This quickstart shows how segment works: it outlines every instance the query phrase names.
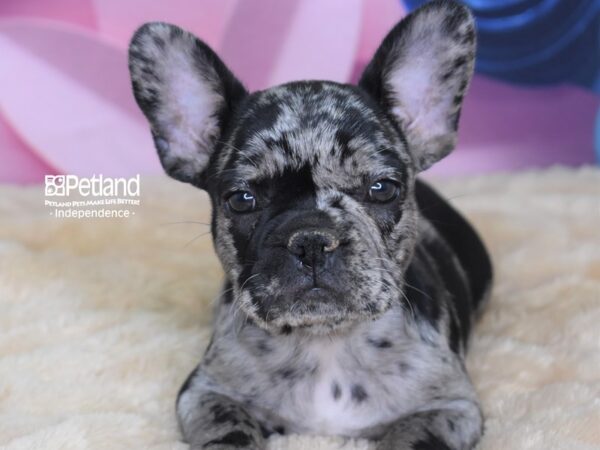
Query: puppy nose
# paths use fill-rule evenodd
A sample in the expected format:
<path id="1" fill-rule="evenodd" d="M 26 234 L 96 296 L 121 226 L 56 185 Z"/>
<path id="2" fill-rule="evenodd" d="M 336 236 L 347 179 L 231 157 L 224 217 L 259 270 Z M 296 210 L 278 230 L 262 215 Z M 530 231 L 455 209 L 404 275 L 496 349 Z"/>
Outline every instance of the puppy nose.
<path id="1" fill-rule="evenodd" d="M 335 251 L 339 245 L 339 241 L 332 232 L 325 230 L 302 230 L 294 233 L 288 241 L 287 247 L 290 253 L 299 258 L 303 265 L 309 268 L 323 264 L 327 256 Z"/>

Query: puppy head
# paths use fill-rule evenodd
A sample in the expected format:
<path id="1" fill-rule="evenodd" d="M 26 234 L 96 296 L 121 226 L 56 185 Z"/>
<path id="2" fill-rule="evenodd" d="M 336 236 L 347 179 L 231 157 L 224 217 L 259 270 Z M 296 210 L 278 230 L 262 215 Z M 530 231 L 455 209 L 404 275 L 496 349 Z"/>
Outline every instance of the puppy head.
<path id="1" fill-rule="evenodd" d="M 249 94 L 211 49 L 192 35 L 172 25 L 152 22 L 137 30 L 130 47 L 130 69 L 136 101 L 148 119 L 162 165 L 169 176 L 207 190 L 213 203 L 212 230 L 216 249 L 233 288 L 236 305 L 261 326 L 272 331 L 304 328 L 315 332 L 329 331 L 378 316 L 394 302 L 402 300 L 403 273 L 411 256 L 417 233 L 417 213 L 413 190 L 415 175 L 453 150 L 461 103 L 473 70 L 475 35 L 473 19 L 465 7 L 446 1 L 431 2 L 401 21 L 387 36 L 364 73 L 358 86 L 318 81 L 296 82 Z"/>

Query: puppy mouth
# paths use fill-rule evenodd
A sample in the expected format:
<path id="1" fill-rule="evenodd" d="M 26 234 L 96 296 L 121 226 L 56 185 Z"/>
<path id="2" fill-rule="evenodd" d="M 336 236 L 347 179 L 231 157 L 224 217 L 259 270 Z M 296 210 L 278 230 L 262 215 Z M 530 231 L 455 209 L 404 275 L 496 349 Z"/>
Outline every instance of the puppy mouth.
<path id="1" fill-rule="evenodd" d="M 340 324 L 355 320 L 358 316 L 352 306 L 345 300 L 346 295 L 334 287 L 320 286 L 314 286 L 305 287 L 281 294 L 276 298 L 254 298 L 253 302 L 257 307 L 254 312 L 264 327 L 275 330 L 289 327 L 307 329 L 324 329 L 331 330 L 337 328 Z"/>
<path id="2" fill-rule="evenodd" d="M 312 287 L 301 290 L 294 296 L 296 305 L 301 305 L 301 310 L 305 309 L 310 310 L 328 305 L 332 305 L 338 303 L 338 298 L 339 294 L 332 290 L 332 289 L 320 286 L 312 286 Z"/>
<path id="3" fill-rule="evenodd" d="M 377 288 L 389 286 L 391 280 L 382 280 L 381 271 L 373 268 L 363 260 L 357 260 L 352 249 L 341 249 L 339 253 L 318 255 L 322 261 L 318 257 L 306 258 L 293 254 L 286 248 L 285 251 L 277 252 L 272 251 L 254 263 L 239 282 L 246 294 L 240 305 L 246 313 L 265 329 L 276 332 L 279 327 L 306 328 L 318 327 L 331 330 L 360 321 L 371 319 L 380 314 L 387 307 L 389 291 L 379 292 Z"/>

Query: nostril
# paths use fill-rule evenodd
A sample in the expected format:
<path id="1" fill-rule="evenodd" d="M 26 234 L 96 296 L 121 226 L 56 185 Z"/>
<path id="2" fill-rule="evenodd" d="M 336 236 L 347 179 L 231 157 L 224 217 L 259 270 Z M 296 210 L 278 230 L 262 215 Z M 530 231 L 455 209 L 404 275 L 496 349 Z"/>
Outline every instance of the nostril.
<path id="1" fill-rule="evenodd" d="M 302 230 L 292 234 L 288 241 L 287 246 L 289 251 L 300 259 L 304 265 L 312 265 L 316 260 L 321 260 L 323 256 L 336 250 L 340 244 L 339 240 L 330 232 L 325 230 Z"/>
<path id="2" fill-rule="evenodd" d="M 290 242 L 287 247 L 290 252 L 295 255 L 301 258 L 305 257 L 306 255 L 306 250 L 304 246 L 300 242 L 296 241 L 290 241 Z"/>
<path id="3" fill-rule="evenodd" d="M 331 238 L 324 246 L 323 244 L 322 251 L 325 252 L 332 252 L 339 247 L 339 240 L 331 236 Z"/>

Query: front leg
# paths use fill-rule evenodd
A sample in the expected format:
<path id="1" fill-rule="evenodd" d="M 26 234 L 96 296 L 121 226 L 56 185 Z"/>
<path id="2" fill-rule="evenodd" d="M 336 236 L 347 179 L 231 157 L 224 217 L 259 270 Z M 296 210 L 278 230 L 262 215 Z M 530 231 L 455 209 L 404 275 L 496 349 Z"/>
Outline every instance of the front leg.
<path id="1" fill-rule="evenodd" d="M 241 404 L 224 395 L 215 392 L 210 383 L 196 369 L 190 376 L 180 391 L 177 401 L 177 413 L 180 426 L 185 440 L 189 443 L 192 450 L 234 450 L 264 450 L 264 440 L 258 423 L 246 410 Z"/>
<path id="2" fill-rule="evenodd" d="M 452 400 L 443 408 L 419 412 L 402 418 L 393 424 L 391 428 L 378 445 L 376 450 L 469 450 L 474 448 L 483 433 L 483 420 L 481 412 L 477 404 L 469 400 Z"/>

